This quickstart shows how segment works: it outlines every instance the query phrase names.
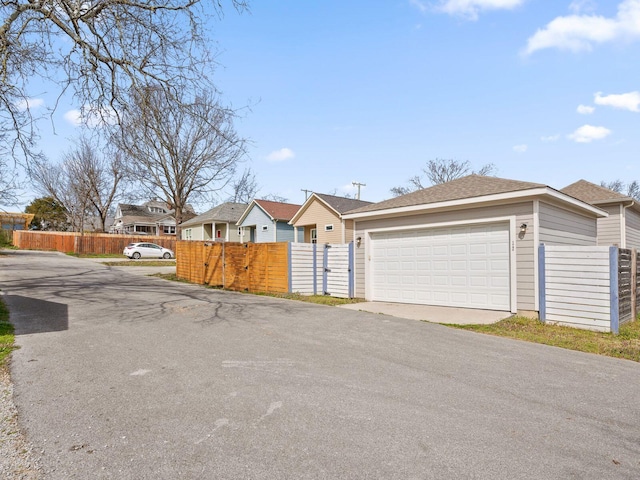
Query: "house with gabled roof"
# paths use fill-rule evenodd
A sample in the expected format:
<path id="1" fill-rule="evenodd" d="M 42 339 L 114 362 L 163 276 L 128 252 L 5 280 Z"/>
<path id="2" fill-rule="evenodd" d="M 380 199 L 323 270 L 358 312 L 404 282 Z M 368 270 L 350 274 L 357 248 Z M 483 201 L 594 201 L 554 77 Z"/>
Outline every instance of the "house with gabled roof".
<path id="1" fill-rule="evenodd" d="M 113 224 L 110 229 L 110 233 L 153 235 L 175 235 L 176 231 L 176 221 L 173 215 L 174 211 L 164 202 L 156 200 L 151 200 L 141 205 L 125 204 L 118 204 Z M 183 218 L 188 219 L 196 215 L 191 205 L 187 205 L 183 212 Z"/>
<path id="2" fill-rule="evenodd" d="M 265 243 L 266 242 L 293 242 L 295 238 L 294 227 L 289 222 L 301 206 L 294 204 L 264 200 L 254 199 L 245 210 L 238 221 L 236 225 L 241 228 L 243 242 Z M 301 231 L 297 239 L 301 239 Z"/>
<path id="3" fill-rule="evenodd" d="M 248 205 L 243 203 L 227 202 L 216 206 L 205 212 L 187 221 L 182 223 L 182 231 L 181 235 L 183 240 L 193 240 L 239 242 L 243 241 L 240 229 L 236 224 Z"/>
<path id="4" fill-rule="evenodd" d="M 347 212 L 342 217 L 354 221 L 355 267 L 355 296 L 378 301 L 486 309 L 533 315 L 539 312 L 538 246 L 542 243 L 549 245 L 597 245 L 597 220 L 609 216 L 606 212 L 595 206 L 543 184 L 475 175 L 471 175 Z"/>
<path id="5" fill-rule="evenodd" d="M 580 180 L 560 190 L 564 193 L 598 207 L 608 213 L 608 217 L 599 218 L 597 224 L 597 244 L 604 246 L 613 245 L 622 248 L 640 248 L 640 202 L 630 197 L 584 180 Z"/>
<path id="6" fill-rule="evenodd" d="M 294 226 L 294 229 L 302 232 L 303 242 L 308 243 L 317 243 L 321 244 L 332 243 L 346 243 L 352 240 L 353 234 L 353 220 L 343 220 L 342 216 L 345 212 L 369 205 L 371 202 L 319 193 L 312 193 L 294 216 L 289 223 Z"/>

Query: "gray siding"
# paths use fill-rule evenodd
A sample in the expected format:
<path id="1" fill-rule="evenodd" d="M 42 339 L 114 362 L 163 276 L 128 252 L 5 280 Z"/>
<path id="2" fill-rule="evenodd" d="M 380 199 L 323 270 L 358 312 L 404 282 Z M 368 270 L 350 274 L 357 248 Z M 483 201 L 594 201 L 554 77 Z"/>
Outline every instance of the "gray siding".
<path id="1" fill-rule="evenodd" d="M 355 296 L 364 298 L 365 292 L 365 272 L 366 268 L 365 249 L 366 236 L 365 231 L 372 229 L 395 227 L 415 228 L 415 226 L 447 222 L 461 222 L 498 217 L 516 216 L 516 229 L 522 223 L 526 223 L 528 227 L 525 235 L 520 237 L 513 235 L 516 240 L 516 253 L 517 305 L 518 310 L 535 310 L 535 290 L 533 228 L 533 201 L 529 201 L 516 204 L 486 207 L 445 212 L 392 217 L 383 219 L 356 221 L 356 236 L 362 236 L 362 246 L 355 249 L 356 287 Z"/>
<path id="2" fill-rule="evenodd" d="M 274 227 L 273 222 L 270 217 L 265 214 L 262 210 L 254 204 L 249 212 L 243 221 L 239 226 L 255 228 L 255 235 L 254 242 L 259 243 L 274 242 Z M 248 231 L 244 241 L 249 241 Z M 265 231 L 262 230 L 263 225 L 267 227 Z"/>
<path id="3" fill-rule="evenodd" d="M 637 212 L 630 209 L 625 210 L 626 236 L 626 243 L 625 248 L 631 248 L 640 249 L 640 214 Z"/>
<path id="4" fill-rule="evenodd" d="M 622 246 L 621 229 L 621 225 L 622 219 L 620 205 L 616 204 L 617 205 L 602 206 L 598 206 L 609 214 L 609 217 L 603 218 L 599 218 L 597 221 L 597 245 L 602 246 L 609 246 L 613 245 L 618 246 Z"/>
<path id="5" fill-rule="evenodd" d="M 277 242 L 293 242 L 295 237 L 294 236 L 294 227 L 284 222 L 277 222 L 276 226 L 277 230 Z M 298 230 L 298 241 L 303 241 L 303 232 Z"/>
<path id="6" fill-rule="evenodd" d="M 539 236 L 540 242 L 547 245 L 590 246 L 595 246 L 597 243 L 597 222 L 595 218 L 585 216 L 544 202 L 540 202 L 539 213 Z"/>

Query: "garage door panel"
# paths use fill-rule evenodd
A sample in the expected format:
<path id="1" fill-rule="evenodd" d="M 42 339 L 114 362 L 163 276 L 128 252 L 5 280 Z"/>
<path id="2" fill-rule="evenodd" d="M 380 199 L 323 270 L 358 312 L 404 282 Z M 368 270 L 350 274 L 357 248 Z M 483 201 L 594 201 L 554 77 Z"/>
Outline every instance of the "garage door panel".
<path id="1" fill-rule="evenodd" d="M 508 310 L 510 309 L 510 271 L 509 228 L 507 223 L 414 230 L 373 234 L 371 248 L 372 299 L 390 301 Z"/>

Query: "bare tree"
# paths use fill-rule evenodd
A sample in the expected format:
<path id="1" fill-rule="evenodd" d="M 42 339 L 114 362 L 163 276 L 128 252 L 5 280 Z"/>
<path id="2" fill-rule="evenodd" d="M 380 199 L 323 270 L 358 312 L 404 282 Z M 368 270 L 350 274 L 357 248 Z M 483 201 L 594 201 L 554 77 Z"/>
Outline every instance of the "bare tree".
<path id="1" fill-rule="evenodd" d="M 15 152 L 17 146 L 27 156 L 32 154 L 36 138 L 30 108 L 25 108 L 32 93 L 28 88 L 36 78 L 57 86 L 60 96 L 69 91 L 82 108 L 85 119 L 110 119 L 128 108 L 130 91 L 153 83 L 168 91 L 191 89 L 206 84 L 209 71 L 213 64 L 206 34 L 207 22 L 213 17 L 223 15 L 222 0 L 207 2 L 200 0 L 3 0 L 0 4 L 0 132 L 8 132 L 2 142 L 3 154 Z M 247 8 L 246 0 L 228 0 L 238 12 Z"/>
<path id="2" fill-rule="evenodd" d="M 439 159 L 428 160 L 426 167 L 422 169 L 422 174 L 417 175 L 410 178 L 407 186 L 398 186 L 391 188 L 391 193 L 395 196 L 399 196 L 423 189 L 429 185 L 435 185 L 448 182 L 470 174 L 474 174 L 486 176 L 490 176 L 495 174 L 496 168 L 494 164 L 486 164 L 476 171 L 473 170 L 471 164 L 468 160 L 460 161 L 453 159 Z M 422 175 L 427 178 L 423 181 Z M 425 184 L 427 180 L 429 184 Z"/>
<path id="3" fill-rule="evenodd" d="M 231 186 L 232 194 L 229 198 L 229 201 L 236 203 L 250 203 L 256 196 L 259 190 L 259 188 L 255 174 L 250 168 L 246 168 L 240 176 L 231 181 Z"/>
<path id="4" fill-rule="evenodd" d="M 620 179 L 616 179 L 616 180 L 608 182 L 602 181 L 600 185 L 603 187 L 618 193 L 624 194 L 631 198 L 633 198 L 640 201 L 640 183 L 636 180 L 626 183 Z"/>
<path id="5" fill-rule="evenodd" d="M 115 131 L 113 140 L 128 160 L 129 174 L 152 196 L 165 199 L 174 211 L 176 222 L 176 234 L 179 239 L 184 209 L 189 201 L 223 189 L 234 177 L 238 163 L 242 161 L 245 154 L 245 140 L 237 135 L 233 123 L 235 115 L 233 111 L 222 106 L 213 94 L 205 92 L 191 100 L 180 94 L 175 98 L 163 90 L 154 88 L 147 90 L 136 98 L 136 111 L 131 110 L 123 117 L 121 127 Z"/>
<path id="6" fill-rule="evenodd" d="M 98 144 L 85 137 L 81 137 L 76 146 L 64 155 L 58 166 L 43 162 L 38 163 L 33 176 L 41 190 L 64 206 L 69 213 L 71 222 L 74 230 L 85 231 L 87 215 L 96 215 L 100 220 L 100 229 L 105 232 L 107 217 L 114 203 L 120 194 L 125 171 L 121 154 L 117 152 L 109 152 L 100 148 Z"/>

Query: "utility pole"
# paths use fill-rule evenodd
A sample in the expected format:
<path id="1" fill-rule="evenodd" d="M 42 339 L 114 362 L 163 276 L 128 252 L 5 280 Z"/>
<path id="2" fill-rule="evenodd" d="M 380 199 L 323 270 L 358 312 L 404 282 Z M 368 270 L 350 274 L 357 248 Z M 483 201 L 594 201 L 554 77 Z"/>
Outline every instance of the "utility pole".
<path id="1" fill-rule="evenodd" d="M 305 194 L 305 202 L 308 198 L 308 194 L 313 192 L 310 190 L 305 189 L 301 189 Z"/>
<path id="2" fill-rule="evenodd" d="M 361 187 L 363 186 L 366 187 L 366 184 L 354 181 L 352 181 L 352 185 L 355 186 L 357 186 L 357 194 L 356 199 L 359 200 L 360 200 Z"/>

